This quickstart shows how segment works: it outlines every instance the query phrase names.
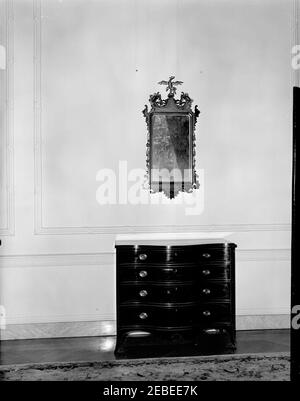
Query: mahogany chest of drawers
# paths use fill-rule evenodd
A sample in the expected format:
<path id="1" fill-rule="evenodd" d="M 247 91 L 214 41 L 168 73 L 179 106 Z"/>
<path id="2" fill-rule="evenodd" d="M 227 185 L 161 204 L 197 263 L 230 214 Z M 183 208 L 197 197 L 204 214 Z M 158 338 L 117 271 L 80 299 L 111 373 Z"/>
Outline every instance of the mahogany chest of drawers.
<path id="1" fill-rule="evenodd" d="M 116 245 L 117 322 L 117 341 L 115 351 L 116 355 L 126 355 L 130 350 L 149 345 L 157 347 L 170 347 L 175 349 L 185 344 L 189 344 L 202 350 L 209 344 L 218 347 L 220 353 L 227 349 L 235 349 L 235 244 L 224 242 L 218 243 L 183 245 Z"/>

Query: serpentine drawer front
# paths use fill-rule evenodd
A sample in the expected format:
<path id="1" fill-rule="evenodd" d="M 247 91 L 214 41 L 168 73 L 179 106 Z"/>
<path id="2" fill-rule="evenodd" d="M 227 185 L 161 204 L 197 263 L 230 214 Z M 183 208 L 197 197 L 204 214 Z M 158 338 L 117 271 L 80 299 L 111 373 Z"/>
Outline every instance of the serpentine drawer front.
<path id="1" fill-rule="evenodd" d="M 205 263 L 215 261 L 223 263 L 227 261 L 227 253 L 225 248 L 219 248 L 213 245 L 205 245 L 205 248 L 196 253 L 183 249 L 183 247 L 175 246 L 169 248 L 162 246 L 138 246 L 138 249 L 132 246 L 123 246 L 119 251 L 119 255 L 123 263 L 130 263 L 142 265 L 144 266 L 150 263 L 163 263 L 173 262 L 177 263 L 196 262 L 196 263 L 205 262 Z M 185 246 L 192 249 L 195 245 Z"/>
<path id="2" fill-rule="evenodd" d="M 222 336 L 226 339 L 224 343 L 227 348 L 235 349 L 235 244 L 224 242 L 220 243 L 185 245 L 170 245 L 166 246 L 137 244 L 133 245 L 116 245 L 117 311 L 117 342 L 115 351 L 116 355 L 126 355 L 129 348 L 128 338 L 132 337 L 131 341 L 141 333 L 146 333 L 150 343 L 161 344 L 170 342 L 167 338 L 171 338 L 175 348 L 186 340 L 199 345 L 204 337 L 214 335 L 214 337 Z"/>
<path id="3" fill-rule="evenodd" d="M 122 264 L 122 268 L 119 273 L 121 282 L 128 281 L 140 282 L 175 281 L 194 281 L 211 279 L 222 280 L 229 280 L 230 269 L 220 265 L 210 263 L 210 265 L 203 263 L 195 264 L 183 263 L 179 264 L 175 263 L 169 263 L 164 266 L 162 263 L 152 264 L 154 263 L 144 266 L 136 265 L 131 267 L 127 264 Z"/>
<path id="4" fill-rule="evenodd" d="M 144 303 L 135 305 L 123 306 L 120 307 L 120 324 L 124 327 L 133 325 L 137 328 L 141 329 L 147 327 L 148 329 L 156 325 L 162 328 L 177 327 L 179 322 L 182 326 L 196 325 L 204 327 L 209 323 L 221 324 L 222 322 L 227 323 L 230 319 L 230 303 L 207 303 L 187 305 L 176 304 L 166 305 L 153 305 Z"/>
<path id="5" fill-rule="evenodd" d="M 209 280 L 199 280 L 199 282 L 189 282 L 176 284 L 172 283 L 141 283 L 137 282 L 121 283 L 119 287 L 119 300 L 120 306 L 126 304 L 132 303 L 149 302 L 153 303 L 178 302 L 204 301 L 217 300 L 230 300 L 230 282 L 221 282 Z"/>

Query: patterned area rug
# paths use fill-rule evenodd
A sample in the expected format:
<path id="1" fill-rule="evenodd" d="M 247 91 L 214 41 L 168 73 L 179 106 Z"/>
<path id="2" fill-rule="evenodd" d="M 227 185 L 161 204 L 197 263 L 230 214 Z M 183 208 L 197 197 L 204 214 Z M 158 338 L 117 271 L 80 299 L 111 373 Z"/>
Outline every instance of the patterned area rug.
<path id="1" fill-rule="evenodd" d="M 275 354 L 229 355 L 170 358 L 140 359 L 97 362 L 52 363 L 17 365 L 3 365 L 0 369 L 0 381 L 71 381 L 75 380 L 84 381 L 152 381 L 252 381 L 289 381 L 290 359 L 288 353 L 277 353 Z"/>

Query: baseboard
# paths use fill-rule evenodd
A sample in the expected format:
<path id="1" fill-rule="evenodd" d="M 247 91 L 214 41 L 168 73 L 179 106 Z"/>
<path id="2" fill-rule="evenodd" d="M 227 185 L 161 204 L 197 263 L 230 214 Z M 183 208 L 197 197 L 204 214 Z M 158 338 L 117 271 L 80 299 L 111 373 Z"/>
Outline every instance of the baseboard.
<path id="1" fill-rule="evenodd" d="M 80 337 L 115 335 L 116 329 L 116 322 L 111 320 L 112 321 L 87 321 L 65 322 L 34 323 L 16 324 L 7 324 L 5 328 L 0 330 L 1 340 L 31 339 L 46 338 Z"/>
<path id="2" fill-rule="evenodd" d="M 271 329 L 290 329 L 290 314 L 271 314 L 269 315 L 238 315 L 236 318 L 236 326 L 237 330 L 250 330 Z"/>
<path id="3" fill-rule="evenodd" d="M 116 322 L 113 320 L 109 320 L 105 321 L 93 321 L 61 322 L 39 323 L 8 324 L 5 329 L 1 329 L 1 340 L 31 339 L 50 338 L 75 337 L 102 336 L 114 335 L 116 332 Z M 286 314 L 282 315 L 239 315 L 236 319 L 237 330 L 277 329 L 286 329 L 290 327 L 290 316 Z"/>

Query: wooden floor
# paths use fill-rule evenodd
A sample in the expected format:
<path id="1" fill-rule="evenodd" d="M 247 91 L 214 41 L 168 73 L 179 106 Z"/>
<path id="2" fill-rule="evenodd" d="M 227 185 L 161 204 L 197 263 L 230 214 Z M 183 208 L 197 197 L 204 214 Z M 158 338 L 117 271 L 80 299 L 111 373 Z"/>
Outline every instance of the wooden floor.
<path id="1" fill-rule="evenodd" d="M 85 361 L 92 361 L 111 360 L 115 359 L 114 353 L 115 341 L 115 337 L 112 336 L 108 337 L 92 337 L 70 338 L 44 339 L 1 341 L 0 365 L 11 364 L 54 362 Z M 237 354 L 255 353 L 290 352 L 290 334 L 289 330 L 253 330 L 251 331 L 237 331 Z"/>

